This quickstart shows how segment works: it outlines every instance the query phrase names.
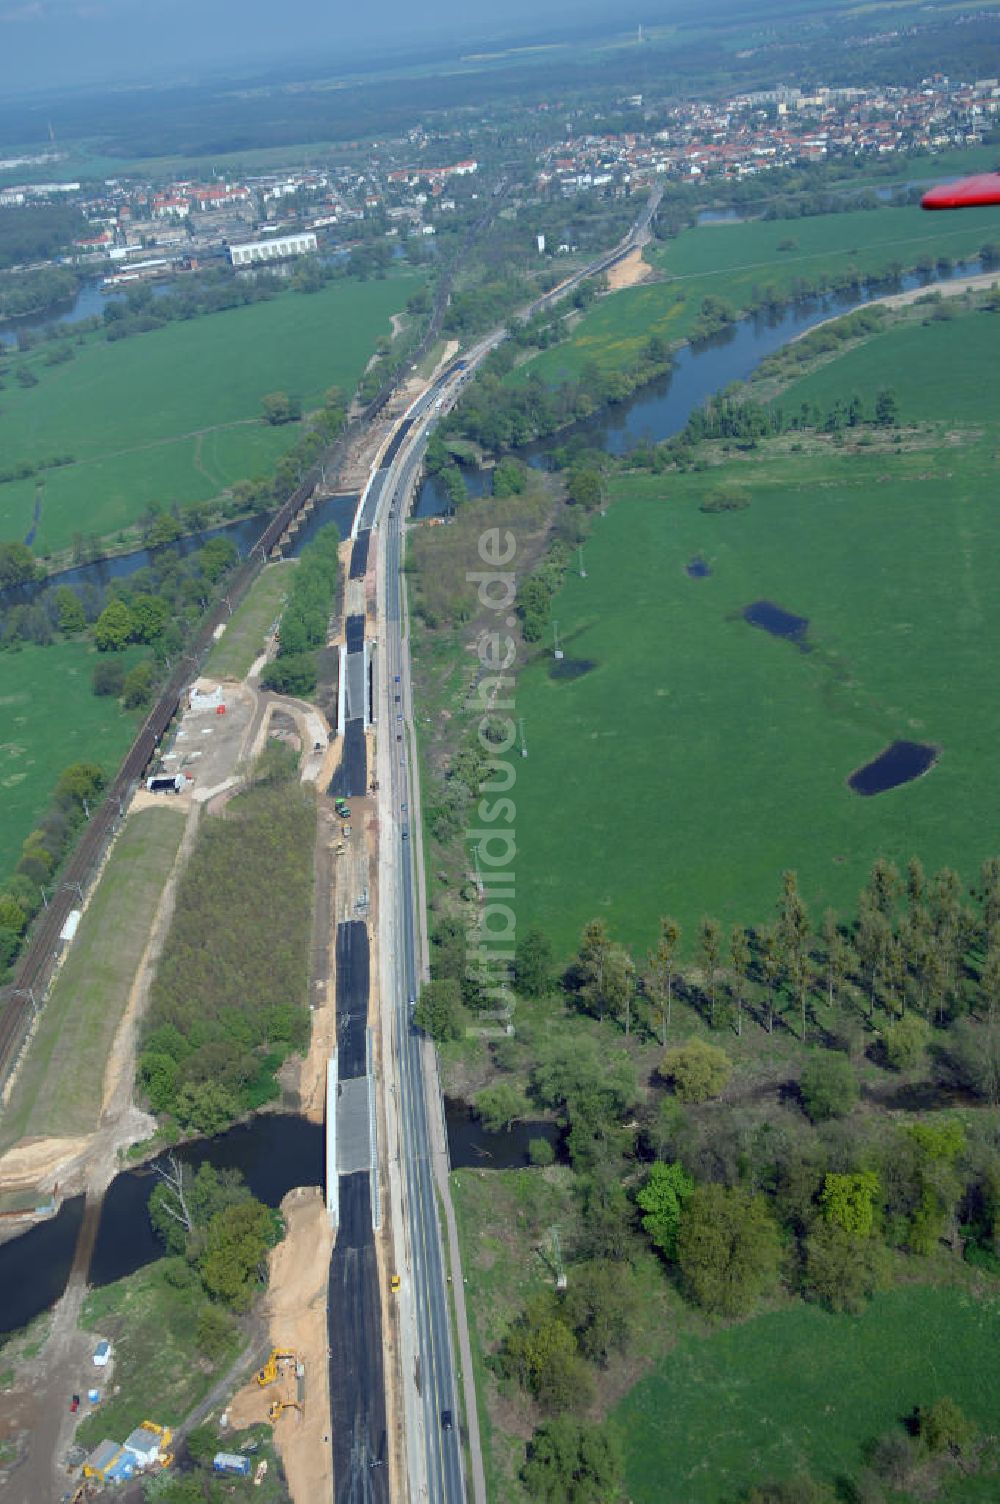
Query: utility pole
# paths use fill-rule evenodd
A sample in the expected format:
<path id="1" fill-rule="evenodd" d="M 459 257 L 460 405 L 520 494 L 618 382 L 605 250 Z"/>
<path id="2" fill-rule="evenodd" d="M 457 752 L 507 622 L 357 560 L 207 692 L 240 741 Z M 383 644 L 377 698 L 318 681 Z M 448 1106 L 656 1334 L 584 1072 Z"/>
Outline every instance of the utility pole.
<path id="1" fill-rule="evenodd" d="M 527 758 L 528 754 L 524 730 L 524 718 L 518 718 L 518 725 L 521 754 L 522 758 Z"/>
<path id="2" fill-rule="evenodd" d="M 583 559 L 583 548 L 581 543 L 578 547 L 578 572 L 581 579 L 587 578 L 587 572 L 584 566 Z"/>
<path id="3" fill-rule="evenodd" d="M 13 995 L 16 996 L 25 996 L 29 999 L 33 1009 L 34 1018 L 37 1020 L 39 1013 L 39 1008 L 32 987 L 25 989 L 15 989 Z"/>
<path id="4" fill-rule="evenodd" d="M 558 626 L 558 622 L 554 620 L 553 625 L 554 649 L 554 658 L 557 660 L 563 660 L 564 654 L 559 642 Z"/>
<path id="5" fill-rule="evenodd" d="M 558 1228 L 554 1227 L 552 1231 L 552 1240 L 556 1277 L 556 1289 L 561 1292 L 567 1288 L 567 1277 L 562 1259 Z"/>

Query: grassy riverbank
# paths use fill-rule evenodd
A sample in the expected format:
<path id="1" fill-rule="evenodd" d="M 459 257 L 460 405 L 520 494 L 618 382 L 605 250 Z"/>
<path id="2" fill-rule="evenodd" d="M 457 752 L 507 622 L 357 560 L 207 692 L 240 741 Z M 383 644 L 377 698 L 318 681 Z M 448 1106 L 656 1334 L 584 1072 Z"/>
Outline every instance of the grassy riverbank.
<path id="1" fill-rule="evenodd" d="M 662 281 L 621 291 L 598 301 L 576 324 L 569 340 L 532 357 L 506 379 L 519 385 L 534 373 L 550 384 L 579 376 L 591 361 L 604 371 L 624 369 L 638 360 L 648 339 L 655 334 L 668 342 L 689 338 L 707 295 L 727 301 L 735 311 L 747 308 L 768 288 L 776 299 L 789 299 L 803 283 L 821 284 L 853 272 L 860 278 L 884 277 L 893 265 L 907 269 L 927 260 L 931 266 L 942 256 L 958 260 L 976 256 L 983 242 L 996 239 L 996 220 L 989 209 L 970 211 L 961 221 L 911 208 L 882 208 L 790 220 L 723 222 L 701 225 L 648 248 L 645 255 Z"/>

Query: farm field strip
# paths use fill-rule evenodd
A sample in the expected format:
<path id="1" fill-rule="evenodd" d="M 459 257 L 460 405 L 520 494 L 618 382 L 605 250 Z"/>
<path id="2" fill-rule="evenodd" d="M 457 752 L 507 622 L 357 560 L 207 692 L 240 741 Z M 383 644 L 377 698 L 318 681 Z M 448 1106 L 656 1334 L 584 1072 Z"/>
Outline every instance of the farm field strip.
<path id="1" fill-rule="evenodd" d="M 166 806 L 138 811 L 129 816 L 87 908 L 40 1019 L 36 1036 L 17 1080 L 0 1129 L 0 1143 L 5 1147 L 23 1137 L 74 1137 L 95 1131 L 100 1117 L 105 1070 L 115 1032 L 125 1009 L 137 968 L 147 942 L 158 903 L 180 845 L 186 817 Z"/>

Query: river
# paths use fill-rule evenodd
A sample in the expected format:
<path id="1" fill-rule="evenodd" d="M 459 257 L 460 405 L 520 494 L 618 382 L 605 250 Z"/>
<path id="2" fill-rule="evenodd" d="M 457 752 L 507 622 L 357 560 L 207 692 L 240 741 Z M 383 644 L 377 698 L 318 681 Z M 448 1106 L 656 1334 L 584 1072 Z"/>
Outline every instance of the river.
<path id="1" fill-rule="evenodd" d="M 325 1184 L 325 1129 L 297 1115 L 266 1113 L 213 1138 L 186 1143 L 176 1151 L 193 1169 L 206 1162 L 219 1169 L 240 1170 L 253 1194 L 274 1208 L 292 1188 Z M 71 1269 L 83 1215 L 84 1198 L 80 1195 L 66 1200 L 56 1215 L 0 1246 L 0 1334 L 19 1329 L 49 1308 L 61 1296 Z M 162 1256 L 164 1248 L 152 1230 L 146 1207 L 156 1182 L 155 1171 L 147 1164 L 118 1173 L 105 1194 L 88 1276 L 90 1285 L 100 1286 L 120 1279 Z M 522 1168 L 531 1164 L 529 1144 L 545 1138 L 557 1158 L 561 1152 L 561 1130 L 551 1121 L 515 1123 L 509 1132 L 487 1133 L 463 1102 L 448 1100 L 445 1113 L 453 1168 Z"/>
<path id="2" fill-rule="evenodd" d="M 897 286 L 873 285 L 853 294 L 832 294 L 800 300 L 774 312 L 749 315 L 699 347 L 685 346 L 678 351 L 672 372 L 638 391 L 631 398 L 561 432 L 515 451 L 519 458 L 536 468 L 550 468 L 552 451 L 576 437 L 584 437 L 588 445 L 619 457 L 643 442 L 660 443 L 681 431 L 694 411 L 733 382 L 746 380 L 763 360 L 796 337 L 837 314 L 847 313 L 890 292 L 907 291 L 979 272 L 983 269 L 976 259 L 928 277 L 911 274 L 900 278 Z M 417 518 L 444 514 L 448 508 L 447 498 L 433 476 L 422 483 L 413 511 Z M 489 494 L 490 472 L 462 466 L 470 496 Z"/>
<path id="3" fill-rule="evenodd" d="M 100 317 L 109 302 L 124 299 L 127 289 L 106 289 L 100 280 L 88 280 L 81 283 L 75 297 L 55 305 L 44 312 L 26 315 L 22 317 L 0 321 L 0 345 L 16 346 L 18 333 L 35 331 L 58 325 L 73 326 L 93 317 Z M 168 281 L 143 284 L 150 286 L 154 297 L 163 296 L 175 291 L 175 283 Z"/>
<path id="4" fill-rule="evenodd" d="M 113 581 L 125 579 L 170 553 L 185 556 L 200 548 L 212 538 L 223 537 L 232 540 L 241 558 L 245 557 L 262 533 L 272 513 L 264 513 L 217 526 L 195 534 L 186 535 L 173 543 L 111 556 L 56 571 L 34 586 L 14 586 L 0 591 L 0 608 L 27 603 L 45 589 L 65 585 L 78 588 L 88 584 L 104 588 Z M 343 539 L 349 535 L 358 503 L 358 495 L 345 493 L 321 500 L 305 518 L 285 550 L 285 557 L 297 557 L 320 528 L 330 523 L 336 524 Z"/>

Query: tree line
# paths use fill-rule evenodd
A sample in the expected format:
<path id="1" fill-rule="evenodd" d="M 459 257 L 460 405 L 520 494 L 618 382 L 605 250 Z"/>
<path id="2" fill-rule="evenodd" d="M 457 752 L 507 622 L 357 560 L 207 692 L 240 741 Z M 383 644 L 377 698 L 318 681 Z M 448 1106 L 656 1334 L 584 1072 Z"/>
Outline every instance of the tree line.
<path id="1" fill-rule="evenodd" d="M 314 539 L 303 548 L 299 563 L 292 576 L 287 598 L 279 623 L 277 657 L 262 671 L 261 680 L 262 687 L 306 698 L 315 691 L 318 673 L 316 651 L 326 644 L 337 584 L 339 565 L 339 530 L 331 524 L 319 530 Z"/>
<path id="2" fill-rule="evenodd" d="M 79 762 L 67 767 L 59 777 L 45 813 L 23 842 L 15 873 L 0 886 L 0 981 L 13 965 L 23 945 L 28 927 L 46 902 L 45 891 L 57 876 L 59 867 L 71 848 L 77 833 L 100 800 L 106 781 L 105 771 L 95 764 Z"/>

